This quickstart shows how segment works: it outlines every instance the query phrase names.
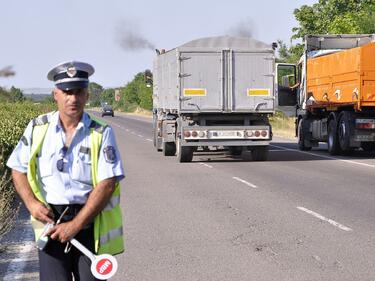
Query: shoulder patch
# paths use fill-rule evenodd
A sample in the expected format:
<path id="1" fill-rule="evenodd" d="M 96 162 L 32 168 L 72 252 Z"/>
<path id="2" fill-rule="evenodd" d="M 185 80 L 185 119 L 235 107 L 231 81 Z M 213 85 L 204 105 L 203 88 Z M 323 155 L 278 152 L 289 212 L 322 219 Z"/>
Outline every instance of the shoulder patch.
<path id="1" fill-rule="evenodd" d="M 103 151 L 104 151 L 104 155 L 106 162 L 113 164 L 117 159 L 116 155 L 116 151 L 114 147 L 112 146 L 109 146 L 105 147 Z"/>

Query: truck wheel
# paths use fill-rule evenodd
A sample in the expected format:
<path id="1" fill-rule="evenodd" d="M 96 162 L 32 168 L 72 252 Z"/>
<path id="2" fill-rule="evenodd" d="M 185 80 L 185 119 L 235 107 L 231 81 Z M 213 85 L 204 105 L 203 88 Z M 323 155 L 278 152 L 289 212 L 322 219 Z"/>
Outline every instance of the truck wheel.
<path id="1" fill-rule="evenodd" d="M 254 147 L 251 152 L 252 153 L 252 157 L 253 161 L 266 161 L 268 157 L 269 147 L 267 146 L 256 146 L 258 147 Z"/>
<path id="2" fill-rule="evenodd" d="M 176 146 L 174 142 L 163 142 L 163 149 L 162 147 L 163 151 L 163 155 L 166 156 L 174 156 L 176 153 Z"/>
<path id="3" fill-rule="evenodd" d="M 329 123 L 328 130 L 328 142 L 327 140 L 328 148 L 328 152 L 332 155 L 336 155 L 340 153 L 341 152 L 338 139 L 337 128 L 337 123 L 335 119 L 331 119 Z"/>
<path id="4" fill-rule="evenodd" d="M 193 147 L 183 146 L 182 146 L 179 138 L 177 138 L 177 142 L 176 146 L 177 150 L 177 158 L 178 162 L 191 162 L 193 158 Z"/>
<path id="5" fill-rule="evenodd" d="M 350 117 L 348 113 L 344 111 L 341 115 L 338 125 L 338 141 L 341 149 L 343 153 L 348 153 L 353 151 L 355 149 L 350 147 Z"/>
<path id="6" fill-rule="evenodd" d="M 304 122 L 301 118 L 298 124 L 298 146 L 299 150 L 303 151 L 307 151 L 311 150 L 312 147 L 305 144 L 305 134 L 303 128 Z"/>
<path id="7" fill-rule="evenodd" d="M 230 146 L 228 149 L 228 150 L 231 155 L 235 155 L 236 156 L 241 155 L 242 151 L 242 146 Z"/>
<path id="8" fill-rule="evenodd" d="M 375 142 L 362 142 L 361 145 L 361 147 L 364 151 L 369 152 L 374 151 L 375 149 Z"/>

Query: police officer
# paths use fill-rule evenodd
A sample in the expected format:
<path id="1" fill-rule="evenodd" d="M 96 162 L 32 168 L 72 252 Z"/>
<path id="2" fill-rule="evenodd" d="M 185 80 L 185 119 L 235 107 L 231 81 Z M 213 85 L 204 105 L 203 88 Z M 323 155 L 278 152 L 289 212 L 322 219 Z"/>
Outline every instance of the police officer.
<path id="1" fill-rule="evenodd" d="M 15 188 L 32 216 L 32 221 L 37 241 L 42 232 L 45 223 L 54 223 L 66 211 L 60 223 L 55 225 L 48 233 L 50 238 L 46 245 L 39 249 L 40 280 L 52 281 L 65 280 L 89 280 L 96 280 L 90 272 L 90 260 L 67 242 L 74 237 L 94 253 L 100 254 L 104 253 L 117 254 L 123 252 L 122 225 L 121 211 L 119 206 L 120 192 L 119 181 L 124 178 L 123 166 L 111 127 L 91 117 L 83 110 L 88 98 L 89 76 L 94 73 L 94 68 L 87 63 L 72 61 L 60 64 L 51 70 L 47 77 L 55 83 L 54 96 L 58 110 L 35 118 L 28 125 L 22 137 L 7 162 L 7 166 L 11 168 Z"/>

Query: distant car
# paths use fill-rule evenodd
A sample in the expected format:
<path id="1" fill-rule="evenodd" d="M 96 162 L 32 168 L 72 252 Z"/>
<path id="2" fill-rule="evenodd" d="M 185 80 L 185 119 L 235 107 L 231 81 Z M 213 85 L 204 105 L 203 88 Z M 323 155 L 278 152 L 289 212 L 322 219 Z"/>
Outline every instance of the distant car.
<path id="1" fill-rule="evenodd" d="M 101 115 L 102 117 L 106 115 L 108 115 L 114 117 L 114 113 L 113 109 L 111 105 L 105 104 L 104 106 L 103 104 L 101 111 Z"/>

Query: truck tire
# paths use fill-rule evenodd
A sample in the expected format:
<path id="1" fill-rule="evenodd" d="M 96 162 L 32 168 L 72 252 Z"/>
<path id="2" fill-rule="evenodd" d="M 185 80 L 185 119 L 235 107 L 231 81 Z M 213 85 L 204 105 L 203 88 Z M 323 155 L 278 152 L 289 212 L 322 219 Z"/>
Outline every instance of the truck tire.
<path id="1" fill-rule="evenodd" d="M 307 151 L 311 150 L 312 147 L 311 146 L 307 146 L 305 142 L 305 133 L 303 128 L 304 124 L 305 121 L 302 119 L 300 119 L 298 125 L 298 146 L 299 150 L 303 151 Z"/>
<path id="2" fill-rule="evenodd" d="M 228 149 L 228 150 L 231 155 L 235 155 L 236 156 L 241 155 L 242 151 L 242 146 L 230 146 Z"/>
<path id="3" fill-rule="evenodd" d="M 191 162 L 193 158 L 193 147 L 183 146 L 182 146 L 179 138 L 177 138 L 177 141 L 176 146 L 177 150 L 176 155 L 177 153 L 177 158 L 178 162 L 182 163 L 183 162 Z"/>
<path id="4" fill-rule="evenodd" d="M 369 152 L 374 151 L 375 149 L 375 142 L 362 142 L 361 145 L 361 147 L 364 151 Z"/>
<path id="5" fill-rule="evenodd" d="M 162 147 L 163 145 L 162 151 L 163 149 L 163 155 L 166 156 L 174 156 L 176 153 L 176 146 L 174 142 L 163 142 Z"/>
<path id="6" fill-rule="evenodd" d="M 268 157 L 269 149 L 269 147 L 267 146 L 258 146 L 251 149 L 253 150 L 251 152 L 252 156 L 252 160 L 255 161 L 266 161 Z"/>
<path id="7" fill-rule="evenodd" d="M 341 151 L 346 154 L 351 152 L 355 149 L 351 147 L 350 146 L 350 114 L 347 112 L 342 112 L 342 113 L 339 120 L 338 127 L 338 133 L 337 131 L 338 136 L 338 140 L 340 148 Z"/>
<path id="8" fill-rule="evenodd" d="M 336 155 L 340 154 L 341 151 L 338 139 L 337 128 L 337 124 L 336 119 L 332 119 L 329 121 L 328 130 L 328 138 L 327 143 L 328 147 L 328 151 L 330 154 L 331 155 Z"/>

